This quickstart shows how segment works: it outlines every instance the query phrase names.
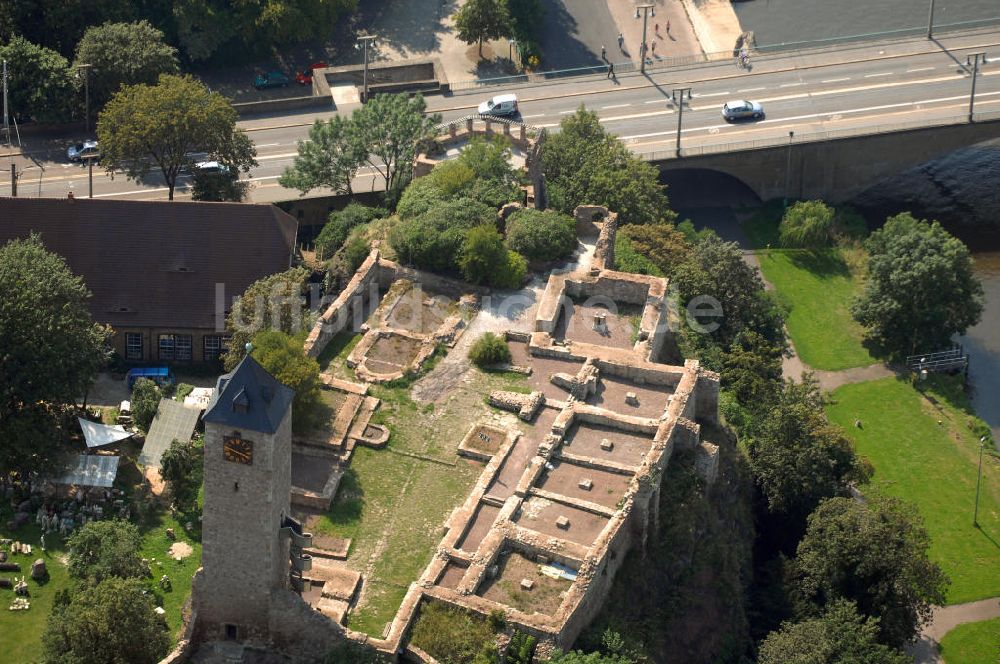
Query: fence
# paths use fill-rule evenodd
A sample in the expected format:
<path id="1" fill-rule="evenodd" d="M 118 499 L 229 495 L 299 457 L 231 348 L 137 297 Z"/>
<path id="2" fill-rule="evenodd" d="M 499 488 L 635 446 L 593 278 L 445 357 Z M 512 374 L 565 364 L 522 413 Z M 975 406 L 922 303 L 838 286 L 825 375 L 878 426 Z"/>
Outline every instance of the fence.
<path id="1" fill-rule="evenodd" d="M 968 370 L 969 356 L 965 354 L 962 346 L 958 345 L 948 350 L 918 355 L 907 356 L 906 365 L 909 370 L 916 372 L 930 371 L 939 372 L 962 370 Z"/>

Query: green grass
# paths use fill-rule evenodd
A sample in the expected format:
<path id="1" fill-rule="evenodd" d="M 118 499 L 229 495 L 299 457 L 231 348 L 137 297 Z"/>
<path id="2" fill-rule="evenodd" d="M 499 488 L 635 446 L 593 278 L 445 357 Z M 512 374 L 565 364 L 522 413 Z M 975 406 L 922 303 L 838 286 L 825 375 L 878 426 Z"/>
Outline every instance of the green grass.
<path id="1" fill-rule="evenodd" d="M 875 471 L 871 484 L 865 491 L 882 491 L 917 505 L 931 539 L 930 556 L 952 580 L 947 592 L 947 603 L 961 603 L 1000 595 L 1000 477 L 1000 464 L 992 454 L 984 455 L 978 529 L 972 525 L 979 453 L 979 445 L 966 400 L 956 384 L 957 380 L 945 377 L 929 381 L 923 394 L 908 382 L 892 378 L 843 386 L 832 393 L 833 403 L 826 408 L 830 419 L 843 427 L 856 446 L 859 453 L 871 462 Z M 860 419 L 863 429 L 853 426 L 856 419 Z"/>
<path id="2" fill-rule="evenodd" d="M 960 625 L 947 633 L 940 644 L 941 653 L 946 664 L 981 664 L 1000 661 L 1000 618 L 995 618 L 990 620 Z"/>
<path id="3" fill-rule="evenodd" d="M 348 356 L 363 336 L 363 334 L 346 331 L 342 331 L 331 338 L 327 345 L 317 359 L 322 373 L 332 368 L 336 369 L 345 368 L 344 362 Z"/>

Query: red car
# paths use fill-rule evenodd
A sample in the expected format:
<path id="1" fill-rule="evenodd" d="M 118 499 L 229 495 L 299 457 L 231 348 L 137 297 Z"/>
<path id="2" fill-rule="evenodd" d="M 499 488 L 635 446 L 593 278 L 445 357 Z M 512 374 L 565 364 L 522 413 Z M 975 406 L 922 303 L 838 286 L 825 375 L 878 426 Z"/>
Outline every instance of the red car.
<path id="1" fill-rule="evenodd" d="M 295 77 L 295 81 L 301 85 L 311 85 L 313 73 L 314 70 L 328 67 L 328 64 L 324 62 L 317 62 L 310 65 L 304 70 L 296 73 Z"/>

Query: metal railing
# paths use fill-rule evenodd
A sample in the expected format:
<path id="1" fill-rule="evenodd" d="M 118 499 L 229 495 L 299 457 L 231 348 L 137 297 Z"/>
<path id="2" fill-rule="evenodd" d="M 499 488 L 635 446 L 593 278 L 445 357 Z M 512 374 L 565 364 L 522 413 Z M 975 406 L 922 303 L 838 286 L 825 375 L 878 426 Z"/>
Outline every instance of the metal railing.
<path id="1" fill-rule="evenodd" d="M 906 365 L 908 369 L 915 372 L 928 371 L 950 371 L 958 369 L 967 369 L 969 362 L 969 357 L 964 351 L 962 346 L 956 346 L 950 349 L 921 355 L 914 355 L 906 357 Z"/>

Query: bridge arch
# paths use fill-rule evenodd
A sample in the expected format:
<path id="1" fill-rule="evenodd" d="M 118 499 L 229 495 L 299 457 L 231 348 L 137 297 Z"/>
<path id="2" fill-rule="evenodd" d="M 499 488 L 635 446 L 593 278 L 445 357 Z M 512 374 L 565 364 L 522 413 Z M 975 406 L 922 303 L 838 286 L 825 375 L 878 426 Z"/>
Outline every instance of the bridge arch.
<path id="1" fill-rule="evenodd" d="M 763 202 L 752 187 L 738 177 L 719 169 L 685 167 L 673 169 L 661 169 L 659 179 L 667 188 L 666 192 L 672 209 L 679 210 L 720 207 L 734 207 L 744 205 L 754 206 Z"/>

